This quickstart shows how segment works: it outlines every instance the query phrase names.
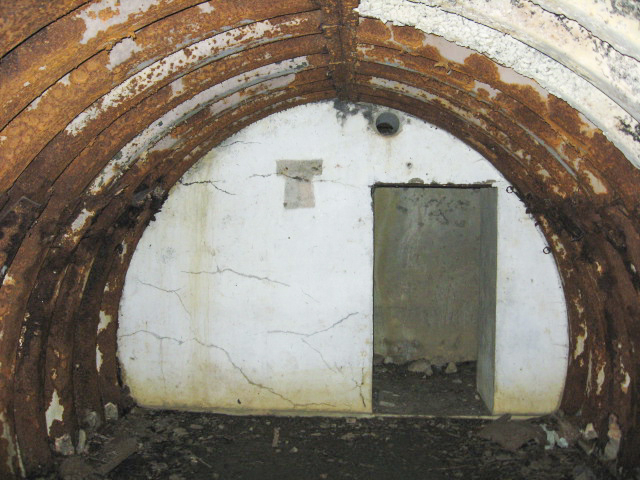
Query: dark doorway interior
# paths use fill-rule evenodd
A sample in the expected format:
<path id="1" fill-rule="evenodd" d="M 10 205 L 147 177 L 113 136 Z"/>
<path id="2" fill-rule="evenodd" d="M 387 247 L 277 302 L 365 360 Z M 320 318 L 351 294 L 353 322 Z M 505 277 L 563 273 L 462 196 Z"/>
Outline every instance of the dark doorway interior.
<path id="1" fill-rule="evenodd" d="M 488 187 L 432 187 L 406 186 L 378 186 L 373 189 L 374 211 L 374 411 L 382 413 L 452 415 L 477 415 L 489 413 L 477 392 L 477 385 L 493 381 L 493 333 L 489 331 L 495 326 L 496 226 L 496 190 Z"/>

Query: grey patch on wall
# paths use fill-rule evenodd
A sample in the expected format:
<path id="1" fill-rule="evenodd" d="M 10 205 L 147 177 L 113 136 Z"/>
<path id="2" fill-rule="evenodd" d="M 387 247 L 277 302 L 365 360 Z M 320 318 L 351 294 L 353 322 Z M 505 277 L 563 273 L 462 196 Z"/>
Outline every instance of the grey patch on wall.
<path id="1" fill-rule="evenodd" d="M 366 103 L 355 103 L 347 102 L 337 99 L 333 100 L 333 105 L 336 110 L 336 115 L 342 126 L 347 117 L 362 114 L 369 123 L 373 123 L 374 113 L 374 106 Z"/>
<path id="2" fill-rule="evenodd" d="M 314 176 L 322 175 L 322 160 L 277 160 L 277 174 L 285 177 L 285 189 L 283 206 L 287 209 L 307 208 L 311 208 L 315 207 L 315 199 L 312 180 Z"/>

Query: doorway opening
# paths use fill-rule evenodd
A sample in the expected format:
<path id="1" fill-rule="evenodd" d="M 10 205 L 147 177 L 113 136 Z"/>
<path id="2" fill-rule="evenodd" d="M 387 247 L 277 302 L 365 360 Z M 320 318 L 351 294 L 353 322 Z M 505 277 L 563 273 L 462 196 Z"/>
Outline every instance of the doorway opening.
<path id="1" fill-rule="evenodd" d="M 497 222 L 497 190 L 488 185 L 458 186 L 427 186 L 419 184 L 375 185 L 372 191 L 374 211 L 374 313 L 373 408 L 375 413 L 418 414 L 445 416 L 490 414 L 480 394 L 493 384 L 496 294 Z"/>

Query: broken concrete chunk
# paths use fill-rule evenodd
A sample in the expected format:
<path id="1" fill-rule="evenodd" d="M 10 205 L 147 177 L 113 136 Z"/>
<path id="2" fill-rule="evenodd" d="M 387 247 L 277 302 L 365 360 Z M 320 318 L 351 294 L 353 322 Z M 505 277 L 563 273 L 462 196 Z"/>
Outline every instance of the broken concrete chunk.
<path id="1" fill-rule="evenodd" d="M 458 371 L 457 367 L 455 362 L 449 362 L 446 367 L 445 372 L 446 374 L 450 374 L 457 373 Z"/>
<path id="2" fill-rule="evenodd" d="M 432 375 L 431 365 L 429 361 L 425 359 L 419 359 L 409 363 L 408 367 L 408 371 L 416 373 L 426 373 L 430 371 Z"/>
<path id="3" fill-rule="evenodd" d="M 603 454 L 603 460 L 607 461 L 611 461 L 616 459 L 620 448 L 620 444 L 622 435 L 621 430 L 617 422 L 617 416 L 612 413 L 609 417 L 609 426 L 607 435 L 609 439 L 604 449 Z"/>
<path id="4" fill-rule="evenodd" d="M 80 429 L 78 433 L 78 440 L 76 448 L 76 452 L 77 454 L 81 454 L 86 453 L 88 445 L 87 444 L 87 437 L 86 432 L 82 429 Z"/>
<path id="5" fill-rule="evenodd" d="M 118 407 L 114 404 L 114 403 L 110 402 L 105 405 L 104 409 L 105 413 L 105 417 L 106 421 L 117 421 L 119 417 Z"/>
<path id="6" fill-rule="evenodd" d="M 393 364 L 394 362 L 393 358 L 390 356 L 386 356 L 388 357 L 385 357 L 383 362 L 385 365 L 389 364 Z"/>
<path id="7" fill-rule="evenodd" d="M 486 425 L 477 433 L 478 436 L 494 442 L 506 449 L 511 451 L 515 451 L 530 441 L 534 440 L 542 445 L 546 438 L 545 432 L 539 426 L 523 421 L 499 420 Z"/>
<path id="8" fill-rule="evenodd" d="M 588 423 L 585 427 L 582 433 L 582 435 L 585 440 L 593 440 L 598 438 L 598 435 L 592 423 Z"/>
<path id="9" fill-rule="evenodd" d="M 55 451 L 60 454 L 66 456 L 74 455 L 75 451 L 70 434 L 65 434 L 61 436 L 56 438 L 55 437 L 54 447 Z"/>
<path id="10" fill-rule="evenodd" d="M 561 448 L 567 448 L 569 445 L 566 439 L 561 437 L 555 430 L 547 428 L 543 423 L 541 426 L 542 430 L 546 433 L 546 437 L 547 443 L 545 446 L 545 450 L 553 449 L 556 445 Z"/>
<path id="11" fill-rule="evenodd" d="M 104 462 L 100 467 L 96 468 L 95 472 L 104 476 L 113 470 L 125 460 L 136 452 L 138 448 L 137 441 L 135 438 L 127 438 L 123 439 L 115 439 L 110 442 L 99 452 L 98 457 Z"/>

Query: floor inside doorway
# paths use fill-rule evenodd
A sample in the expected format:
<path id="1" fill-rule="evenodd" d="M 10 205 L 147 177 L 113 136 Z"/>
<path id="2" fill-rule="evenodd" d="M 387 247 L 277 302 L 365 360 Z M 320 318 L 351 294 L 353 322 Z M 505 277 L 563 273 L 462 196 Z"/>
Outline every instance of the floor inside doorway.
<path id="1" fill-rule="evenodd" d="M 432 367 L 433 375 L 409 371 L 408 364 L 399 365 L 393 364 L 373 365 L 373 408 L 375 413 L 418 415 L 449 416 L 471 416 L 490 415 L 476 391 L 476 362 L 466 362 L 457 364 L 457 373 L 445 373 L 445 368 Z"/>

